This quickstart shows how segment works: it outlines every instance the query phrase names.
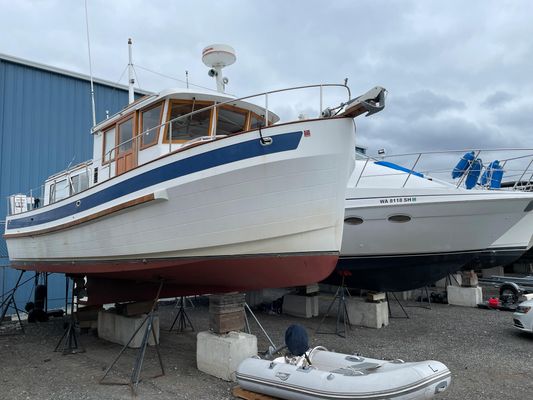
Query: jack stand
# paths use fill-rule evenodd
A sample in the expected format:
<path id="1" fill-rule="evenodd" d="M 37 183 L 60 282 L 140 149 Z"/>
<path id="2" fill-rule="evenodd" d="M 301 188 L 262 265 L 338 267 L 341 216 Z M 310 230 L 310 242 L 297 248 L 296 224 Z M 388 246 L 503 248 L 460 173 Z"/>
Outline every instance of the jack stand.
<path id="1" fill-rule="evenodd" d="M 177 321 L 178 322 L 177 331 L 178 333 L 183 332 L 187 329 L 188 325 L 194 333 L 195 331 L 194 327 L 190 319 L 185 310 L 185 297 L 181 296 L 178 304 L 179 304 L 178 308 L 178 312 L 169 330 L 170 333 Z"/>
<path id="2" fill-rule="evenodd" d="M 345 271 L 340 271 L 342 277 L 341 284 L 338 288 L 335 294 L 333 299 L 330 304 L 326 313 L 322 319 L 315 332 L 317 334 L 335 334 L 345 339 L 347 336 L 348 329 L 351 329 L 351 326 L 347 309 L 346 302 L 346 297 L 351 297 L 351 296 L 345 284 Z M 335 332 L 319 331 L 322 325 L 329 314 L 334 305 L 338 300 L 336 320 L 336 325 Z M 341 322 L 342 318 L 343 330 L 342 332 L 339 327 Z"/>
<path id="3" fill-rule="evenodd" d="M 244 303 L 245 311 L 244 315 L 245 319 L 245 329 L 246 333 L 251 334 L 251 331 L 249 321 L 247 316 L 246 311 L 249 312 L 271 345 L 275 350 L 276 346 L 267 333 L 263 326 L 262 326 L 257 318 L 247 303 L 246 302 Z"/>
<path id="4" fill-rule="evenodd" d="M 62 336 L 56 346 L 53 352 L 57 352 L 63 342 L 62 351 L 62 355 L 81 353 L 85 352 L 79 341 L 76 324 L 75 311 L 75 299 L 74 301 L 75 294 L 74 283 L 73 281 L 72 289 L 70 309 L 70 315 L 66 323 L 66 327 L 64 332 Z M 68 281 L 70 278 L 66 277 L 66 290 L 68 295 Z M 64 310 L 67 311 L 68 307 Z M 68 304 L 67 300 L 66 302 L 67 306 Z"/>
<path id="5" fill-rule="evenodd" d="M 99 381 L 100 384 L 113 385 L 128 385 L 135 396 L 140 379 L 140 375 L 149 338 L 149 335 L 152 334 L 161 370 L 161 374 L 156 375 L 151 378 L 156 378 L 165 375 L 165 372 L 155 331 L 153 325 L 154 314 L 160 295 L 163 285 L 163 281 L 161 281 L 156 297 L 155 297 L 150 311 L 141 324 L 132 335 L 127 343 L 123 347 L 116 358 L 106 370 L 103 377 Z M 115 365 L 139 331 L 144 326 L 146 326 L 141 346 L 138 351 L 130 378 L 128 382 L 104 382 L 104 380 L 113 367 Z"/>
<path id="6" fill-rule="evenodd" d="M 405 315 L 403 316 L 396 317 L 392 315 L 391 305 L 390 307 L 391 302 L 389 300 L 389 292 L 386 292 L 386 298 L 388 305 L 389 318 L 405 318 L 409 319 L 410 318 L 407 312 L 401 302 L 397 297 L 395 293 L 394 292 L 390 292 L 390 293 L 396 302 L 400 307 L 402 311 Z"/>
<path id="7" fill-rule="evenodd" d="M 16 290 L 21 286 L 33 278 L 29 278 L 21 284 L 20 282 L 25 271 L 21 270 L 20 274 L 14 287 L 7 296 L 2 302 L 0 306 L 0 326 L 1 326 L 8 311 L 11 306 L 16 312 L 18 323 L 23 335 L 25 332 L 24 327 L 22 321 L 20 317 L 19 310 L 16 304 L 15 297 Z M 1 335 L 7 335 L 6 333 Z"/>

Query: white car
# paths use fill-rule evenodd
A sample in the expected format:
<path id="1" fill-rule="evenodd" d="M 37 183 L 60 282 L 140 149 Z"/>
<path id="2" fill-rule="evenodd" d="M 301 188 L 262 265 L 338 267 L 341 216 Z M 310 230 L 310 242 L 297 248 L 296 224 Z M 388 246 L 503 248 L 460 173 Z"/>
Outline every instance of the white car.
<path id="1" fill-rule="evenodd" d="M 519 304 L 516 310 L 513 315 L 513 319 L 514 325 L 517 329 L 528 332 L 533 332 L 533 299 L 522 302 Z"/>

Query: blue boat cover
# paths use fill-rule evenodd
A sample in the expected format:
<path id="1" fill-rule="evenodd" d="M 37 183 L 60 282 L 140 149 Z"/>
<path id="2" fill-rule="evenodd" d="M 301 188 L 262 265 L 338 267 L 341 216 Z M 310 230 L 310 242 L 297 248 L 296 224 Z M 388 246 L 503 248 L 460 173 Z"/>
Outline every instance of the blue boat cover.
<path id="1" fill-rule="evenodd" d="M 472 161 L 471 166 L 465 181 L 465 187 L 468 189 L 472 189 L 476 184 L 480 176 L 483 165 L 481 159 L 476 159 Z"/>
<path id="2" fill-rule="evenodd" d="M 475 154 L 474 151 L 469 152 L 465 153 L 461 159 L 454 168 L 452 172 L 452 178 L 455 179 L 460 177 L 463 176 L 470 166 L 475 158 Z"/>
<path id="3" fill-rule="evenodd" d="M 504 173 L 503 169 L 500 165 L 498 160 L 493 160 L 487 167 L 483 173 L 480 180 L 481 185 L 490 187 L 488 189 L 497 189 L 501 187 L 501 182 L 503 177 L 503 173 Z"/>
<path id="4" fill-rule="evenodd" d="M 418 176 L 423 178 L 424 176 L 422 173 L 411 170 L 397 164 L 391 162 L 385 161 L 376 161 L 375 164 L 384 166 L 393 169 L 401 171 L 412 174 L 413 175 Z"/>

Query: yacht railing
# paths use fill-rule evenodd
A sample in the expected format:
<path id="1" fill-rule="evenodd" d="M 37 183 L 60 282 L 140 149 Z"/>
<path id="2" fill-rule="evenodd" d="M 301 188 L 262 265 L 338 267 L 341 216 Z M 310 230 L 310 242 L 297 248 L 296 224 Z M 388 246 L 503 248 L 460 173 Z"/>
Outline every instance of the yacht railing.
<path id="1" fill-rule="evenodd" d="M 215 119 L 211 135 L 199 137 L 183 143 L 172 143 L 172 125 L 200 113 L 212 110 L 216 112 L 218 108 L 238 102 L 264 97 L 264 115 L 259 115 L 264 118 L 263 124 L 259 129 L 270 124 L 269 96 L 280 93 L 314 89 L 319 89 L 319 112 L 317 118 L 322 117 L 325 88 L 341 88 L 347 91 L 347 99 L 331 111 L 341 111 L 345 104 L 352 99 L 350 89 L 346 84 L 324 83 L 318 84 L 299 86 L 274 90 L 237 98 L 232 98 L 223 102 L 218 102 L 172 119 L 150 128 L 114 146 L 104 154 L 102 158 L 92 160 L 89 164 L 99 165 L 99 174 L 103 174 L 103 170 L 107 169 L 107 179 L 111 178 L 115 169 L 116 156 L 121 154 L 119 149 L 131 145 L 135 152 L 141 149 L 140 144 L 143 136 L 147 136 L 168 126 L 168 149 L 166 153 L 161 154 L 161 156 L 200 142 L 211 141 L 226 135 L 217 135 L 217 128 Z M 9 215 L 22 212 L 29 211 L 39 206 L 39 202 L 35 205 L 34 191 L 30 190 L 24 194 L 12 195 L 7 197 Z M 71 184 L 70 177 L 71 171 L 78 170 L 79 165 L 70 169 L 56 174 L 48 180 L 55 177 L 58 181 L 67 178 Z M 41 194 L 41 199 L 44 199 L 44 184 L 39 187 Z M 269 144 L 264 142 L 267 138 L 261 137 L 262 143 Z M 95 183 L 91 178 L 90 187 Z M 14 207 L 14 202 L 18 202 L 18 207 Z"/>
<path id="2" fill-rule="evenodd" d="M 358 154 L 359 160 L 364 159 L 365 161 L 360 171 L 356 173 L 355 187 L 363 185 L 369 179 L 391 176 L 400 176 L 397 181 L 399 187 L 403 188 L 421 173 L 427 179 L 448 183 L 458 188 L 465 187 L 465 182 L 474 165 L 474 161 L 479 161 L 481 165 L 479 179 L 488 170 L 491 162 L 497 160 L 503 173 L 503 178 L 501 182 L 502 189 L 522 190 L 529 191 L 533 189 L 533 148 L 502 148 L 500 149 L 468 149 L 419 152 L 385 155 L 380 155 L 374 157 Z M 386 173 L 376 173 L 375 170 L 369 172 L 369 163 L 384 161 L 395 165 L 403 169 L 391 169 Z M 473 158 L 467 164 L 459 177 L 452 179 L 452 172 L 465 153 L 473 153 Z M 488 180 L 483 184 L 477 181 L 473 189 L 492 189 L 492 177 L 489 173 Z"/>
<path id="3" fill-rule="evenodd" d="M 169 136 L 168 141 L 168 150 L 167 154 L 179 148 L 180 149 L 198 142 L 198 137 L 180 144 L 173 143 L 172 138 L 172 128 L 173 124 L 192 117 L 197 114 L 212 110 L 216 113 L 218 108 L 228 105 L 232 105 L 236 102 L 254 99 L 264 97 L 264 110 L 265 114 L 260 116 L 264 118 L 264 124 L 260 128 L 264 127 L 266 124 L 270 125 L 269 114 L 269 95 L 308 89 L 319 89 L 319 112 L 317 118 L 322 117 L 323 106 L 324 88 L 330 87 L 342 88 L 346 90 L 348 98 L 345 102 L 341 102 L 337 108 L 340 110 L 347 102 L 351 100 L 351 92 L 349 88 L 346 84 L 325 83 L 319 84 L 300 86 L 269 91 L 216 103 L 199 109 L 172 119 L 148 129 L 116 145 L 105 153 L 102 160 L 115 160 L 115 156 L 120 153 L 119 148 L 131 143 L 139 148 L 139 142 L 143 136 L 147 136 L 153 132 L 158 132 L 163 128 L 168 127 L 167 131 Z M 210 141 L 221 137 L 225 135 L 217 135 L 217 122 L 216 119 L 212 130 L 213 134 L 209 136 L 203 136 L 201 141 Z M 110 163 L 106 165 L 108 172 L 108 178 L 110 178 L 112 173 Z"/>

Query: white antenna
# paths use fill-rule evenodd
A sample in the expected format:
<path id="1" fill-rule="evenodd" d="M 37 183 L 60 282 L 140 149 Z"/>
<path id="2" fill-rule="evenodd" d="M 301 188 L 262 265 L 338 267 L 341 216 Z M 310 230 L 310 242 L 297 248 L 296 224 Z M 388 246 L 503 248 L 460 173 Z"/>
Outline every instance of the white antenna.
<path id="1" fill-rule="evenodd" d="M 132 53 L 132 39 L 130 38 L 129 37 L 128 42 L 129 61 L 128 66 L 128 73 L 129 77 L 128 82 L 128 86 L 129 102 L 130 104 L 134 102 L 134 86 L 135 81 L 133 77 L 134 71 L 133 72 Z"/>
<path id="2" fill-rule="evenodd" d="M 95 100 L 94 91 L 93 77 L 92 72 L 92 66 L 90 46 L 90 41 L 88 17 L 87 2 L 87 0 L 85 0 L 85 5 L 86 27 L 87 41 L 89 61 L 90 77 L 91 100 L 92 104 L 92 116 L 93 126 L 97 125 L 96 124 Z"/>
<path id="3" fill-rule="evenodd" d="M 229 82 L 228 78 L 222 76 L 222 69 L 236 62 L 236 57 L 235 50 L 230 46 L 222 44 L 213 44 L 203 49 L 202 54 L 202 60 L 205 65 L 211 68 L 208 72 L 208 75 L 216 78 L 217 88 L 218 91 L 223 93 L 225 90 L 225 85 Z"/>

